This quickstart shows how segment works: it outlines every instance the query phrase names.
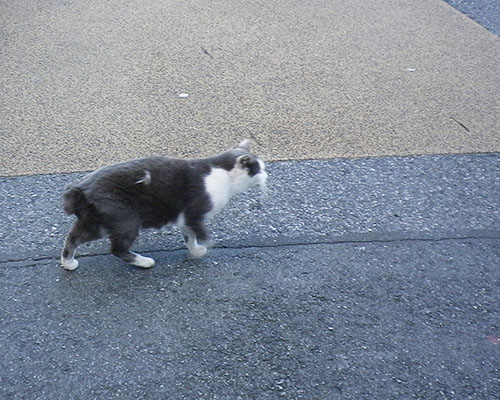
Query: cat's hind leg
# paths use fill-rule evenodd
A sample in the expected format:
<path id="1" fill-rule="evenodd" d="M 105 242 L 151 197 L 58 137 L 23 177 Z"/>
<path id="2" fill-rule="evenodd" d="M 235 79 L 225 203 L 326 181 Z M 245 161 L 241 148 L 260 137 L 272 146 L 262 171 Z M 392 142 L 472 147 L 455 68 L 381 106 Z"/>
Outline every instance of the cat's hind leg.
<path id="1" fill-rule="evenodd" d="M 152 258 L 142 256 L 131 251 L 130 249 L 138 234 L 139 230 L 139 225 L 130 225 L 124 229 L 120 229 L 116 226 L 110 234 L 111 246 L 111 250 L 113 254 L 119 257 L 128 263 L 143 268 L 150 268 L 154 266 L 155 262 Z"/>
<path id="2" fill-rule="evenodd" d="M 89 223 L 83 219 L 78 219 L 73 225 L 65 240 L 64 246 L 61 257 L 61 263 L 64 269 L 71 271 L 76 269 L 78 266 L 78 261 L 74 258 L 76 249 L 80 244 L 101 238 L 102 236 L 102 227 L 100 226 Z"/>

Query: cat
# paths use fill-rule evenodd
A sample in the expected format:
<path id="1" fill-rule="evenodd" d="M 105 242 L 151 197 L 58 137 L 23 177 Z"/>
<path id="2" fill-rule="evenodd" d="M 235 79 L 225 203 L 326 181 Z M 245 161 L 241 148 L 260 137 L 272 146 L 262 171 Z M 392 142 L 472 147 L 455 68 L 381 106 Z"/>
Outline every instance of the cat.
<path id="1" fill-rule="evenodd" d="M 138 235 L 141 228 L 159 228 L 165 225 L 175 225 L 179 227 L 183 236 L 191 259 L 206 256 L 209 239 L 205 226 L 205 221 L 221 211 L 233 195 L 256 186 L 264 190 L 268 176 L 263 161 L 250 152 L 250 143 L 246 139 L 235 148 L 213 157 L 188 160 L 156 156 L 132 160 L 104 167 L 89 174 L 78 182 L 67 186 L 64 193 L 63 209 L 67 215 L 76 215 L 77 218 L 65 240 L 61 261 L 63 268 L 74 271 L 78 266 L 78 262 L 75 258 L 75 250 L 80 244 L 109 236 L 112 254 L 135 266 L 149 268 L 155 264 L 154 259 L 131 252 L 130 248 Z"/>

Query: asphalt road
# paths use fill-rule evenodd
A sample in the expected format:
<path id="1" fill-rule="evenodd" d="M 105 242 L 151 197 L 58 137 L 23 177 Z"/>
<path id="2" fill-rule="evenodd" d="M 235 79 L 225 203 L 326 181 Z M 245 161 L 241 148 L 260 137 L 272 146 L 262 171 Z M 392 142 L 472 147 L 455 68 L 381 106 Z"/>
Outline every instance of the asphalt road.
<path id="1" fill-rule="evenodd" d="M 47 3 L 19 1 L 0 4 L 0 273 L 0 399 L 8 399 L 424 399 L 499 399 L 500 395 L 500 124 L 499 20 L 495 1 L 450 1 L 485 28 L 438 0 L 403 3 L 395 0 L 339 2 L 265 3 L 142 1 L 81 2 L 72 0 Z M 155 258 L 158 264 L 151 271 L 135 268 L 110 255 L 106 240 L 80 247 L 80 269 L 66 272 L 57 264 L 62 243 L 71 222 L 61 211 L 62 188 L 96 165 L 152 153 L 192 156 L 207 155 L 232 145 L 245 136 L 253 138 L 256 150 L 269 161 L 269 194 L 264 198 L 253 192 L 237 197 L 209 226 L 217 245 L 204 260 L 189 261 L 179 233 L 174 229 L 144 231 L 133 249 Z"/>
<path id="2" fill-rule="evenodd" d="M 482 26 L 498 36 L 500 36 L 500 2 L 493 0 L 444 0 L 449 4 L 457 9 L 477 22 Z"/>
<path id="3" fill-rule="evenodd" d="M 179 233 L 173 229 L 144 232 L 134 249 L 157 259 L 156 267 L 147 271 L 132 267 L 109 255 L 104 240 L 82 248 L 79 269 L 70 273 L 59 267 L 58 258 L 62 238 L 71 221 L 60 212 L 60 188 L 82 174 L 55 175 L 8 178 L 0 183 L 1 209 L 11 209 L 7 223 L 1 227 L 0 294 L 1 398 L 38 398 L 265 399 L 406 399 L 493 399 L 500 393 L 499 366 L 500 266 L 500 155 L 454 155 L 276 162 L 269 165 L 270 180 L 269 196 L 262 200 L 255 194 L 240 196 L 209 226 L 218 243 L 205 260 L 189 261 Z"/>
<path id="4" fill-rule="evenodd" d="M 147 272 L 125 267 L 109 257 L 90 257 L 76 274 L 63 273 L 53 262 L 33 265 L 22 270 L 2 268 L 2 301 L 12 304 L 2 318 L 2 398 L 81 399 L 95 398 L 204 399 L 404 399 L 495 399 L 499 395 L 498 346 L 498 267 L 500 257 L 497 239 L 459 239 L 390 241 L 215 250 L 210 258 L 200 263 L 184 262 L 181 252 L 155 253 L 160 266 Z M 422 264 L 422 251 L 428 260 Z"/>

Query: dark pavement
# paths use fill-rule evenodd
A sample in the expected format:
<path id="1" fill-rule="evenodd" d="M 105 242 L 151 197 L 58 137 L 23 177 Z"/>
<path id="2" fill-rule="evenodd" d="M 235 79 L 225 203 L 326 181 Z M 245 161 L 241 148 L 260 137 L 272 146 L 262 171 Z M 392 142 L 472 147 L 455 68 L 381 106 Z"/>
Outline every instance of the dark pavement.
<path id="1" fill-rule="evenodd" d="M 449 4 L 465 14 L 490 31 L 500 37 L 500 2 L 496 0 L 444 0 Z"/>
<path id="2" fill-rule="evenodd" d="M 7 178 L 1 184 L 2 209 L 13 204 L 9 220 L 27 223 L 22 229 L 13 222 L 2 227 L 1 299 L 1 398 L 246 399 L 407 399 L 493 399 L 499 394 L 500 238 L 499 221 L 500 159 L 499 155 L 452 155 L 271 163 L 269 196 L 260 202 L 254 194 L 240 196 L 210 225 L 218 243 L 205 259 L 189 262 L 178 232 L 167 228 L 161 232 L 145 231 L 134 248 L 154 256 L 158 265 L 147 271 L 130 266 L 108 254 L 105 241 L 84 247 L 78 271 L 66 272 L 57 264 L 61 241 L 70 222 L 59 209 L 59 188 L 81 174 Z"/>
<path id="3" fill-rule="evenodd" d="M 404 3 L 396 1 L 313 2 L 269 8 L 265 3 L 176 2 L 167 23 L 157 23 L 168 10 L 167 3 L 113 0 L 109 3 L 61 1 L 36 6 L 24 1 L 0 5 L 0 67 L 0 113 L 0 349 L 0 399 L 242 399 L 328 400 L 333 399 L 500 399 L 500 160 L 497 68 L 499 20 L 495 1 L 448 1 L 482 24 L 486 30 L 438 0 Z M 130 156 L 171 151 L 176 155 L 208 155 L 248 135 L 257 141 L 256 147 L 269 161 L 269 194 L 264 199 L 252 191 L 238 197 L 208 226 L 217 244 L 203 260 L 190 261 L 177 229 L 143 231 L 133 249 L 155 258 L 158 264 L 148 271 L 133 267 L 110 255 L 105 239 L 79 248 L 80 269 L 69 273 L 58 265 L 62 243 L 72 221 L 60 210 L 63 186 L 83 175 L 91 167 Z M 168 68 L 159 61 L 167 43 L 171 48 Z M 178 101 L 178 91 L 187 87 L 191 95 Z M 231 16 L 220 14 L 230 4 Z M 315 38 L 317 46 L 304 46 Z"/>
<path id="4" fill-rule="evenodd" d="M 159 267 L 146 272 L 121 265 L 109 256 L 90 257 L 77 273 L 62 272 L 54 262 L 40 263 L 20 270 L 3 268 L 1 301 L 12 304 L 2 318 L 2 398 L 43 399 L 77 398 L 162 399 L 404 399 L 495 399 L 500 394 L 498 336 L 499 237 L 491 239 L 396 240 L 258 248 L 216 249 L 207 260 L 197 263 L 184 261 L 181 252 L 155 252 Z"/>

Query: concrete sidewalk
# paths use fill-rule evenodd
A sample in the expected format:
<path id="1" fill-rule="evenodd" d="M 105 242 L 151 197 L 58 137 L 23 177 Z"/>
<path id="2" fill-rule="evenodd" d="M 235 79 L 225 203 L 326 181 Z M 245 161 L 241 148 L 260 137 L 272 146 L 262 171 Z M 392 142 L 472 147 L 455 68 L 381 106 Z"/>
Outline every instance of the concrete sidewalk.
<path id="1" fill-rule="evenodd" d="M 88 170 L 115 161 L 156 153 L 183 156 L 198 156 L 226 150 L 243 138 L 252 137 L 259 146 L 255 149 L 268 160 L 390 155 L 500 152 L 499 118 L 500 102 L 500 39 L 440 0 L 401 1 L 397 0 L 316 0 L 308 2 L 237 2 L 225 0 L 204 3 L 173 0 L 159 2 L 155 0 L 125 1 L 54 2 L 35 8 L 30 1 L 3 2 L 0 17 L 2 48 L 0 60 L 0 136 L 0 176 Z M 179 93 L 189 93 L 189 98 L 179 98 Z"/>

